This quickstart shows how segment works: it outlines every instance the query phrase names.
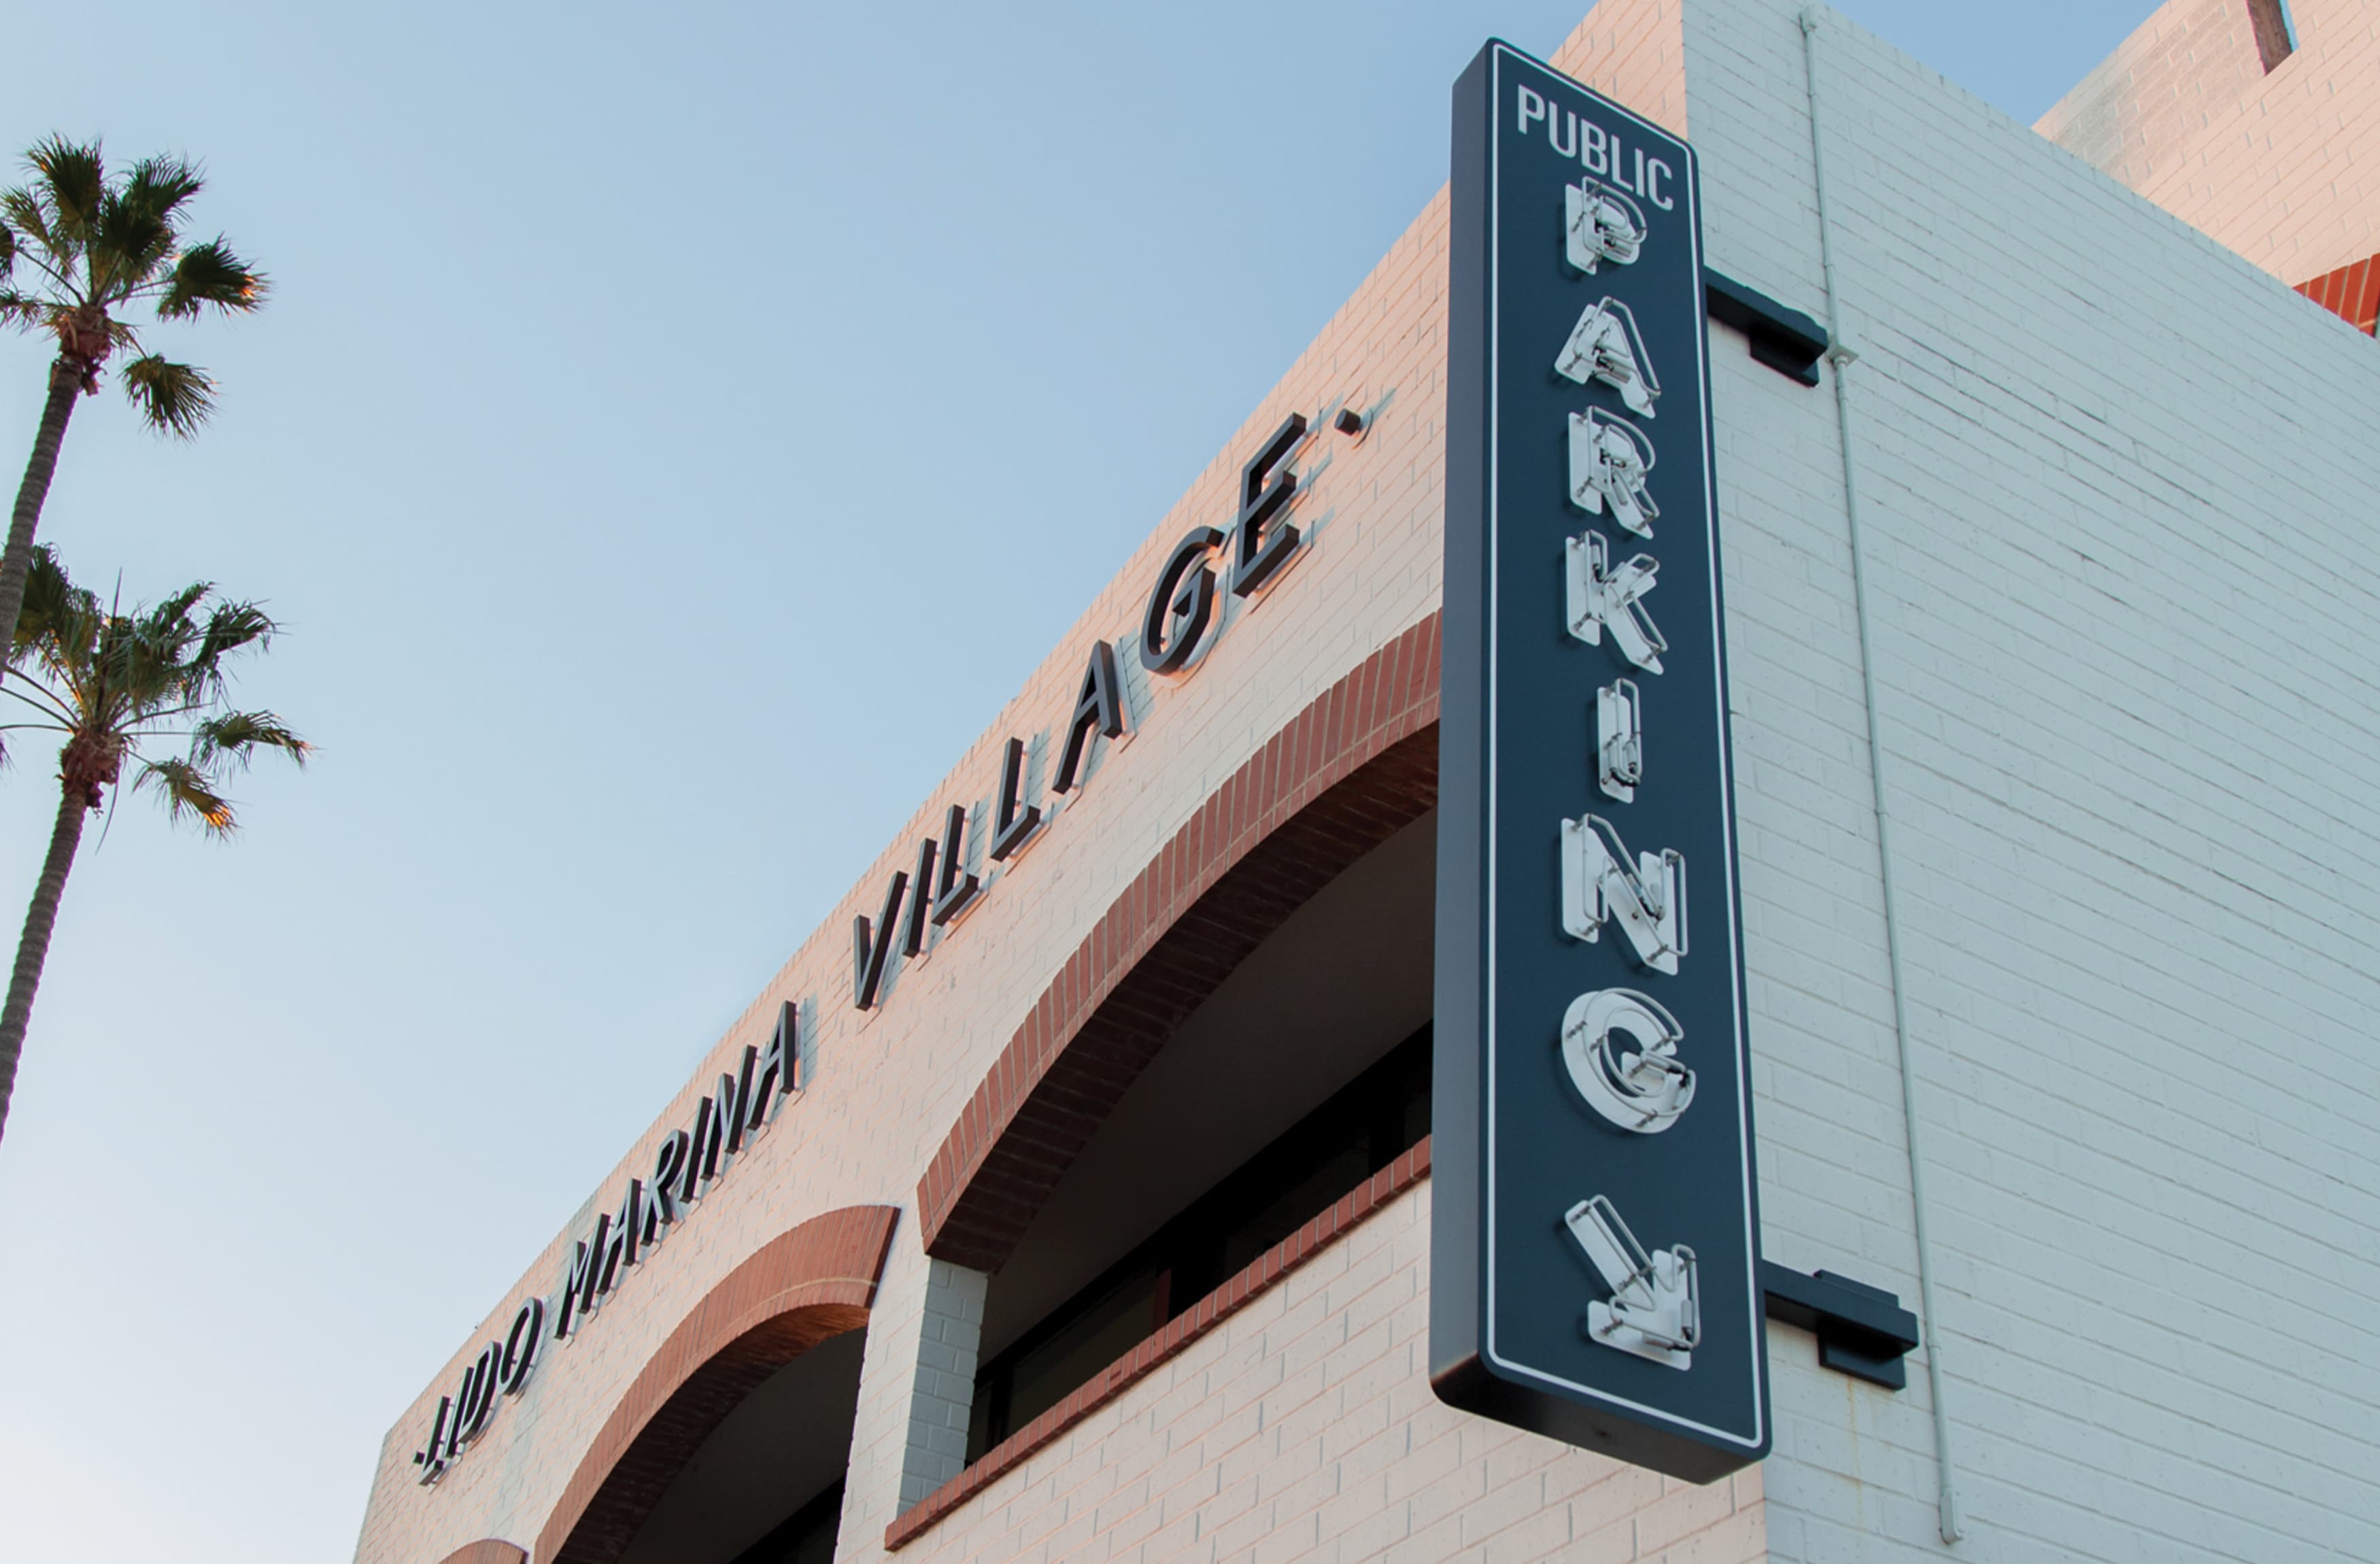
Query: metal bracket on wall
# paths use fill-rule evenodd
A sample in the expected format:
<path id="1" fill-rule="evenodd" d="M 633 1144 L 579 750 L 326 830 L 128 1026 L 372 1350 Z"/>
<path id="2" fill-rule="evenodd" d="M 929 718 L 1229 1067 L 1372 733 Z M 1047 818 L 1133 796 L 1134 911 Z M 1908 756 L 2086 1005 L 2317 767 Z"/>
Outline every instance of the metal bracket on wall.
<path id="1" fill-rule="evenodd" d="M 1767 1316 L 1813 1332 L 1817 1338 L 1821 1365 L 1896 1390 L 1906 1388 L 1905 1354 L 1920 1344 L 1916 1315 L 1901 1307 L 1895 1293 L 1824 1271 L 1805 1275 L 1772 1261 L 1761 1260 L 1759 1272 Z"/>
<path id="2" fill-rule="evenodd" d="M 1703 270 L 1707 316 L 1747 334 L 1752 357 L 1757 361 L 1811 388 L 1821 383 L 1817 364 L 1828 349 L 1826 331 L 1819 321 L 1710 268 Z"/>

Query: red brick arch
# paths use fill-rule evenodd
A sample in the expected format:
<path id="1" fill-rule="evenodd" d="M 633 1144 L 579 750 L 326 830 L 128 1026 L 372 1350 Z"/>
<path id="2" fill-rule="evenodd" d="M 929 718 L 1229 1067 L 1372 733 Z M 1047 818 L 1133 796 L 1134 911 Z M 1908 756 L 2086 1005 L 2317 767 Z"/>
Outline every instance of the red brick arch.
<path id="1" fill-rule="evenodd" d="M 1002 1265 L 1076 1156 L 1183 1020 L 1272 931 L 1336 876 L 1436 804 L 1440 617 L 1434 612 L 1379 649 L 1305 709 L 1217 790 L 1115 901 L 1044 992 L 946 1136 L 917 1188 L 926 1250 L 936 1257 L 990 1271 Z"/>
<path id="2" fill-rule="evenodd" d="M 712 1431 L 762 1381 L 820 1341 L 866 1325 L 897 1215 L 896 1206 L 849 1206 L 814 1218 L 766 1243 L 720 1282 L 688 1314 L 640 1371 L 595 1437 L 539 1538 L 534 1556 L 539 1564 L 612 1564 L 626 1547 L 676 1475 Z M 508 1564 L 518 1553 L 472 1556 L 468 1548 L 446 1564 Z"/>
<path id="3" fill-rule="evenodd" d="M 497 1539 L 483 1539 L 466 1546 L 446 1556 L 439 1564 L 527 1564 L 528 1553 L 516 1545 Z"/>

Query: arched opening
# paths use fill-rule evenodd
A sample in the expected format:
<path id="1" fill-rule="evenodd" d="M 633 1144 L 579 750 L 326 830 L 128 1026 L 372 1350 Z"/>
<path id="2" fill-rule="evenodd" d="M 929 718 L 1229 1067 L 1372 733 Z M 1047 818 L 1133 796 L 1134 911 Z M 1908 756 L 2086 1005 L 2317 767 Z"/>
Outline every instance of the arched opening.
<path id="1" fill-rule="evenodd" d="M 840 1509 L 826 1498 L 827 1485 L 839 1485 L 856 1402 L 859 1348 L 897 1214 L 892 1207 L 862 1206 L 816 1217 L 763 1245 L 711 1290 L 649 1360 L 596 1436 L 541 1535 L 534 1556 L 543 1564 L 615 1564 L 631 1558 L 685 1564 L 772 1564 L 812 1557 L 822 1515 Z M 734 1479 L 757 1470 L 762 1481 L 737 1490 Z M 824 1522 L 831 1558 L 833 1522 Z"/>
<path id="2" fill-rule="evenodd" d="M 1436 806 L 1440 617 L 1434 613 L 1382 647 L 1305 709 L 1231 776 L 1135 878 L 1058 974 L 949 1133 L 918 1186 L 919 1213 L 929 1255 L 983 1273 L 1000 1270 L 1076 1157 L 1177 1028 L 1266 938 L 1345 869 Z"/>
<path id="3" fill-rule="evenodd" d="M 1391 639 L 1314 699 L 1224 781 L 1127 885 L 1055 975 L 954 1122 L 917 1185 L 922 1238 L 947 1295 L 928 1306 L 939 1347 L 976 1367 L 971 1384 L 921 1359 L 903 1471 L 903 1507 L 885 1541 L 901 1548 L 1008 1466 L 1215 1322 L 1425 1171 L 1435 879 L 1439 624 L 1434 613 Z M 1254 1245 L 1259 1255 L 1202 1299 L 1196 1292 Z M 1324 1194 L 1342 1172 L 1361 1185 Z"/>
<path id="4" fill-rule="evenodd" d="M 1347 868 L 1282 922 L 1195 1010 L 1127 1090 L 1057 1184 L 988 1289 L 967 1458 L 978 1460 L 1418 1143 L 1428 1132 L 1436 846 L 1434 812 L 1423 815 Z"/>
<path id="5" fill-rule="evenodd" d="M 621 1556 L 621 1564 L 831 1564 L 837 1537 L 866 1332 L 864 1327 L 821 1341 L 755 1388 L 688 1459 Z"/>

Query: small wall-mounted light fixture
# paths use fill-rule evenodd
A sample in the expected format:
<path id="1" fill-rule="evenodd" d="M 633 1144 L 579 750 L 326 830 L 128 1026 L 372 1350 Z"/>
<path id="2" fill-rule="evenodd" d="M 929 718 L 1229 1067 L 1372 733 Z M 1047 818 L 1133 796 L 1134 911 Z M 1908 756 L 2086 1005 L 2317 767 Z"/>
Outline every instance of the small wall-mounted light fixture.
<path id="1" fill-rule="evenodd" d="M 1767 1316 L 1815 1334 L 1821 1365 L 1893 1390 L 1906 1388 L 1905 1355 L 1921 1344 L 1918 1322 L 1892 1292 L 1824 1270 L 1808 1275 L 1764 1258 L 1758 1267 Z"/>

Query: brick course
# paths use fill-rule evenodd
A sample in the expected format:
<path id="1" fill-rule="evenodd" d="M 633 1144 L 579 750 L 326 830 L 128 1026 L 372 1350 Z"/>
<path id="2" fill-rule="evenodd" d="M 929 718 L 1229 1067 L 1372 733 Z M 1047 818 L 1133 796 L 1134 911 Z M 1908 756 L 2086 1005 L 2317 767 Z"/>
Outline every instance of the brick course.
<path id="1" fill-rule="evenodd" d="M 2380 255 L 2351 263 L 2295 286 L 2297 291 L 2365 333 L 2373 335 L 2380 321 Z"/>
<path id="2" fill-rule="evenodd" d="M 917 1190 L 928 1253 L 980 1270 L 997 1270 L 1087 1142 L 1179 1024 L 1271 932 L 1334 877 L 1435 805 L 1439 617 L 1433 613 L 1350 672 L 1250 758 L 1138 874 L 1061 970 L 945 1138 Z"/>
<path id="3" fill-rule="evenodd" d="M 1116 1399 L 1366 1218 L 1389 1200 L 1428 1174 L 1430 1148 L 1428 1138 L 1366 1180 L 1129 1352 L 991 1449 L 961 1474 L 929 1495 L 886 1530 L 885 1545 L 889 1551 L 905 1546 L 977 1494 L 1087 1416 Z"/>
<path id="4" fill-rule="evenodd" d="M 688 1458 L 754 1388 L 819 1341 L 865 1326 L 898 1212 L 880 1206 L 837 1211 L 813 1218 L 764 1245 L 702 1300 L 648 1362 L 597 1436 L 539 1538 L 535 1557 L 560 1564 L 608 1564 L 620 1556 Z"/>
<path id="5" fill-rule="evenodd" d="M 448 1555 L 440 1564 L 526 1564 L 527 1555 L 524 1550 L 513 1544 L 492 1539 L 486 1539 L 467 1546 Z"/>

